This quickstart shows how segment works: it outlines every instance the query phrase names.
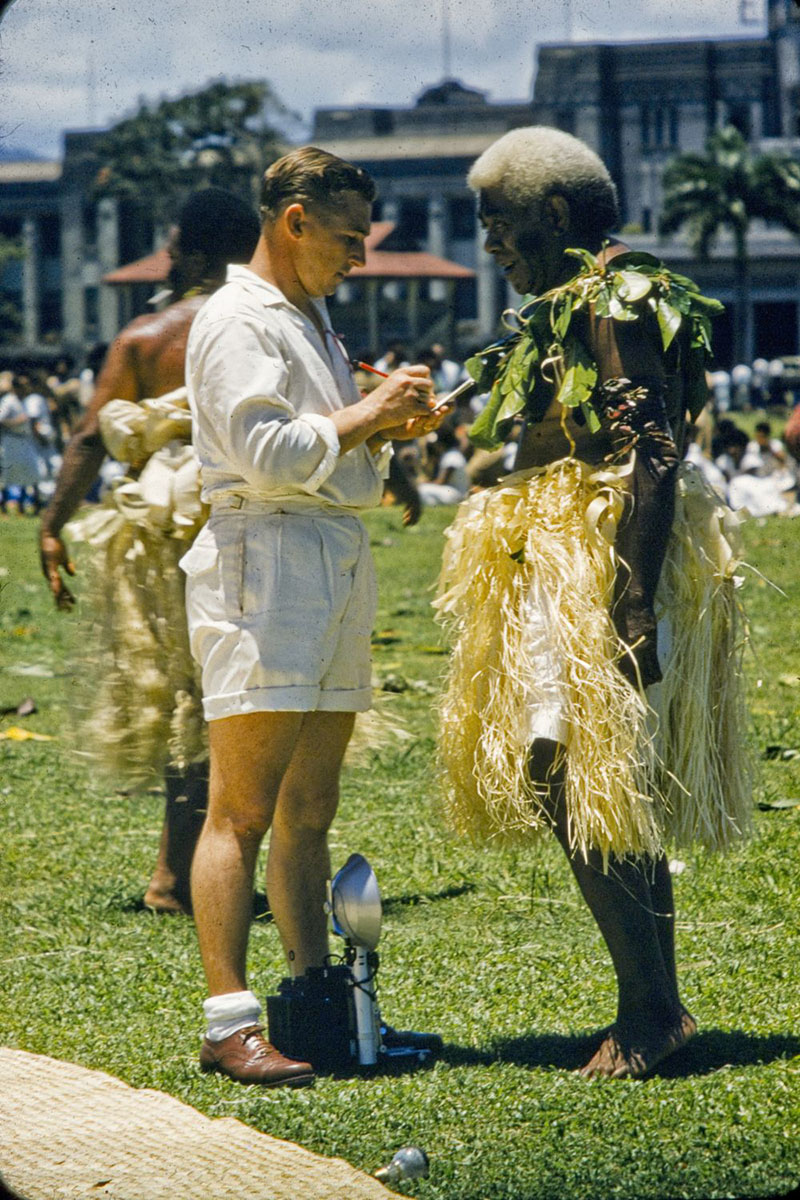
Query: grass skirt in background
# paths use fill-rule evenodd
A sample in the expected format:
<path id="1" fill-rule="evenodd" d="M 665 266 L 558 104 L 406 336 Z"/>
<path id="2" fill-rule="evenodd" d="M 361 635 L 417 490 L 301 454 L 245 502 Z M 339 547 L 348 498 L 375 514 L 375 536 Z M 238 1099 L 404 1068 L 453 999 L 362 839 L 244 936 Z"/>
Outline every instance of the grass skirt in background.
<path id="1" fill-rule="evenodd" d="M 197 464 L 190 444 L 190 417 L 183 390 L 136 404 L 115 399 L 100 411 L 105 447 L 120 461 L 146 464 L 136 476 L 121 478 L 102 504 L 69 525 L 68 536 L 89 546 L 88 584 L 80 606 L 91 621 L 89 659 L 84 663 L 83 700 L 79 716 L 88 753 L 119 780 L 133 786 L 155 782 L 169 766 L 183 773 L 189 764 L 208 757 L 198 671 L 190 653 L 184 601 L 184 575 L 177 564 L 207 518 L 201 502 Z"/>
<path id="2" fill-rule="evenodd" d="M 673 645 L 655 701 L 661 718 L 646 698 L 626 682 L 616 665 L 623 651 L 609 614 L 616 570 L 613 542 L 625 499 L 626 470 L 594 468 L 567 458 L 535 472 L 520 473 L 464 502 L 448 534 L 436 605 L 440 620 L 454 630 L 455 642 L 447 686 L 441 704 L 439 751 L 444 770 L 447 814 L 452 828 L 475 839 L 520 837 L 551 827 L 528 773 L 530 713 L 552 702 L 552 680 L 543 679 L 525 614 L 532 597 L 548 597 L 541 613 L 550 652 L 561 665 L 567 808 L 571 844 L 582 853 L 656 855 L 669 842 L 721 849 L 750 828 L 751 772 L 746 752 L 741 661 L 744 639 L 734 576 L 736 561 L 728 539 L 733 531 L 723 505 L 688 464 L 682 465 L 676 491 L 676 516 L 658 596 L 658 609 L 672 630 Z"/>

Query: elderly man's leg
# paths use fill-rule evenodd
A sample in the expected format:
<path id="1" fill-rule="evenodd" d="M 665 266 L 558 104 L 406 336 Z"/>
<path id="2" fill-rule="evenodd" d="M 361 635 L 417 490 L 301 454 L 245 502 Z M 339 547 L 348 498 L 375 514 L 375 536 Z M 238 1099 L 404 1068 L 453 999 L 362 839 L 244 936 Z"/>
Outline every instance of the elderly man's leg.
<path id="1" fill-rule="evenodd" d="M 557 745 L 542 740 L 534 744 L 530 767 L 532 779 L 547 789 L 546 802 L 557 838 L 565 851 L 575 878 L 609 949 L 616 975 L 618 990 L 617 1018 L 584 1070 L 584 1075 L 641 1076 L 681 1045 L 696 1031 L 694 1021 L 679 1002 L 672 945 L 673 911 L 667 863 L 611 858 L 606 871 L 600 853 L 590 852 L 587 858 L 570 848 L 564 789 L 563 766 L 558 764 Z M 656 903 L 670 906 L 661 910 Z"/>
<path id="2" fill-rule="evenodd" d="M 354 713 L 320 711 L 305 714 L 293 755 L 281 785 L 271 831 L 267 871 L 267 895 L 292 974 L 301 976 L 310 966 L 322 966 L 328 951 L 327 922 L 323 907 L 326 897 L 326 881 L 331 877 L 327 835 L 338 805 L 340 768 L 354 725 Z"/>

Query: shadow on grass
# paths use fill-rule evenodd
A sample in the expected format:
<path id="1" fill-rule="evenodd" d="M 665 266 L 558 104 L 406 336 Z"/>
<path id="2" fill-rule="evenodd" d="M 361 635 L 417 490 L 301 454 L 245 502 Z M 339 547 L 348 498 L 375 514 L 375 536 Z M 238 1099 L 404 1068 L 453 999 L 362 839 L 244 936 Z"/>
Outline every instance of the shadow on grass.
<path id="1" fill-rule="evenodd" d="M 405 907 L 411 907 L 422 904 L 457 898 L 475 891 L 477 886 L 472 883 L 466 883 L 459 885 L 454 885 L 436 892 L 411 893 L 382 899 L 383 912 L 385 913 Z"/>
<path id="2" fill-rule="evenodd" d="M 699 1033 L 684 1047 L 662 1062 L 653 1072 L 653 1076 L 667 1078 L 706 1075 L 727 1067 L 757 1066 L 800 1055 L 800 1037 L 787 1034 L 755 1035 L 736 1030 L 730 1031 L 712 1029 Z M 599 1033 L 564 1035 L 556 1034 L 529 1035 L 521 1038 L 495 1040 L 484 1050 L 447 1044 L 440 1057 L 451 1066 L 487 1065 L 498 1061 L 534 1068 L 554 1068 L 571 1071 L 579 1070 L 589 1059 L 599 1043 Z"/>
<path id="3" fill-rule="evenodd" d="M 449 887 L 436 892 L 405 894 L 383 900 L 383 913 L 408 907 L 439 901 L 453 899 L 476 890 L 475 884 L 466 883 L 461 885 Z M 142 896 L 115 897 L 114 902 L 106 901 L 109 907 L 117 907 L 124 912 L 152 912 L 145 904 Z M 255 891 L 253 898 L 253 919 L 269 924 L 273 919 L 266 895 L 263 891 Z"/>
<path id="4" fill-rule="evenodd" d="M 107 907 L 115 907 L 124 912 L 147 913 L 160 916 L 164 915 L 171 916 L 176 914 L 158 914 L 144 903 L 143 895 L 136 896 L 127 895 L 114 902 L 107 902 Z M 265 893 L 261 891 L 255 891 L 253 897 L 253 919 L 266 923 L 273 922 L 273 917 Z"/>
<path id="5" fill-rule="evenodd" d="M 738 1030 L 712 1029 L 702 1030 L 682 1049 L 659 1065 L 655 1073 L 664 1078 L 672 1078 L 690 1075 L 705 1075 L 727 1067 L 757 1066 L 800 1055 L 800 1036 L 781 1033 L 758 1035 Z"/>

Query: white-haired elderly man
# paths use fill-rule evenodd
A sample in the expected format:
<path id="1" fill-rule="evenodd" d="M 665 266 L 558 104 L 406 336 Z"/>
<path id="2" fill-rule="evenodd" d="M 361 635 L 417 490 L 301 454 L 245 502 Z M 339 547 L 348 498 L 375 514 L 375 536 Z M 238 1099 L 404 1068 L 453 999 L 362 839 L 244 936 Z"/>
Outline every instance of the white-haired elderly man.
<path id="1" fill-rule="evenodd" d="M 489 251 L 523 301 L 512 333 L 468 364 L 491 398 L 470 433 L 480 447 L 498 446 L 516 414 L 525 416 L 513 475 L 463 503 L 447 542 L 437 606 L 457 638 L 442 714 L 440 750 L 449 781 L 447 807 L 454 827 L 473 836 L 506 837 L 553 829 L 610 951 L 619 989 L 616 1021 L 594 1037 L 584 1076 L 642 1076 L 693 1036 L 697 1025 L 679 998 L 675 959 L 673 893 L 665 846 L 670 841 L 721 847 L 746 828 L 751 804 L 737 723 L 742 694 L 737 689 L 733 579 L 708 564 L 724 560 L 715 504 L 687 467 L 680 466 L 687 413 L 703 407 L 710 315 L 717 306 L 651 256 L 632 254 L 610 234 L 619 221 L 615 186 L 599 157 L 575 137 L 543 126 L 510 131 L 481 155 L 470 172 Z M 708 545 L 698 547 L 691 521 L 706 527 Z M 698 581 L 699 601 L 680 589 L 690 576 Z M 668 624 L 674 651 L 665 649 Z"/>

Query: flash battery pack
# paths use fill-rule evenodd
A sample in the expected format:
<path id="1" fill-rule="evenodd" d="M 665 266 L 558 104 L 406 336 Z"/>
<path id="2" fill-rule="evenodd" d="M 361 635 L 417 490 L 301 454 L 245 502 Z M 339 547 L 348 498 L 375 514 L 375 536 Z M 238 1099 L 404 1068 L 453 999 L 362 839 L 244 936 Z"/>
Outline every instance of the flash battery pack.
<path id="1" fill-rule="evenodd" d="M 286 1057 L 309 1062 L 319 1071 L 332 1071 L 354 1068 L 359 1062 L 356 1020 L 351 971 L 347 965 L 331 965 L 320 968 L 309 968 L 302 976 L 282 979 L 277 994 L 266 997 L 269 1040 Z"/>

